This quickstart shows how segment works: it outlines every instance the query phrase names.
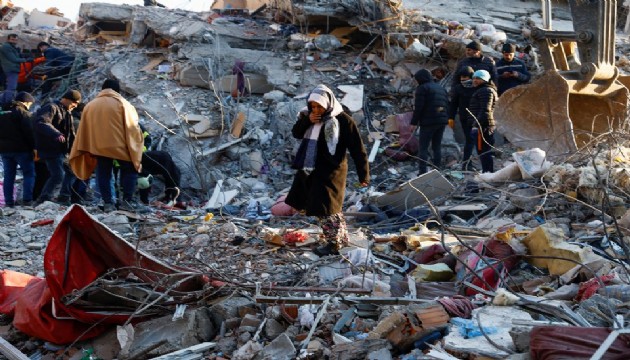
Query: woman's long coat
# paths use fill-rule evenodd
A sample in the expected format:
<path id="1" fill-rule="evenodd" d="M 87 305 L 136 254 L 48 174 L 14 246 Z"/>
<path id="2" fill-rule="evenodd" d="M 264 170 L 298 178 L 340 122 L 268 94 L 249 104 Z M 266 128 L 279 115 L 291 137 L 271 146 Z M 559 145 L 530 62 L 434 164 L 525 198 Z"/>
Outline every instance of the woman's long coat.
<path id="1" fill-rule="evenodd" d="M 317 144 L 317 156 L 314 170 L 309 174 L 302 170 L 298 170 L 286 199 L 285 203 L 298 210 L 305 210 L 308 216 L 328 216 L 341 212 L 345 193 L 348 164 L 346 153 L 349 151 L 354 161 L 360 182 L 369 183 L 369 172 L 368 157 L 355 122 L 350 116 L 343 112 L 336 117 L 340 128 L 339 139 L 334 156 L 329 153 L 324 136 L 324 129 L 320 132 Z M 312 125 L 306 112 L 301 112 L 296 123 L 292 129 L 292 133 L 295 138 L 302 139 L 308 128 Z"/>

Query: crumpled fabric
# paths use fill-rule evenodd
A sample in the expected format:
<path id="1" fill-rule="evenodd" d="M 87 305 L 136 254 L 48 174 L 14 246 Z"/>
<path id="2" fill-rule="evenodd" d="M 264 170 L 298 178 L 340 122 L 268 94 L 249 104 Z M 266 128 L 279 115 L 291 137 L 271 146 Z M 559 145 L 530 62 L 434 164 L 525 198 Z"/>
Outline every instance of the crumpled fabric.
<path id="1" fill-rule="evenodd" d="M 615 278 L 615 274 L 608 274 L 600 277 L 599 278 L 595 277 L 585 282 L 581 283 L 575 300 L 580 302 L 588 299 L 597 293 L 598 290 L 602 287 L 602 283 L 605 285 L 609 285 L 610 281 Z"/>
<path id="2" fill-rule="evenodd" d="M 450 298 L 448 297 L 439 298 L 437 300 L 445 309 L 449 316 L 454 317 L 458 317 L 468 319 L 472 317 L 472 312 L 475 307 L 471 300 L 466 297 L 460 295 L 456 295 Z"/>

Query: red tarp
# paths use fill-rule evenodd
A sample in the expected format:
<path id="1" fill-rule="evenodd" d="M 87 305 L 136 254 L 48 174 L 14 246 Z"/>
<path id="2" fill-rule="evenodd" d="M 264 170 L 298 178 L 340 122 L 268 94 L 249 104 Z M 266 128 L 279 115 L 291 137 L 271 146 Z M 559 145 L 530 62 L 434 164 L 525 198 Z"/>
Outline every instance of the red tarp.
<path id="1" fill-rule="evenodd" d="M 614 330 L 606 328 L 585 327 L 543 326 L 541 327 L 535 327 L 530 334 L 530 355 L 533 360 L 565 360 L 590 359 L 607 337 Z M 621 334 L 616 339 L 601 359 L 606 360 L 625 360 L 630 358 L 630 334 Z"/>
<path id="2" fill-rule="evenodd" d="M 116 235 L 108 228 L 89 215 L 83 207 L 74 204 L 67 212 L 55 230 L 48 244 L 44 258 L 44 267 L 46 279 L 31 278 L 27 275 L 7 271 L 3 271 L 0 292 L 0 312 L 10 314 L 14 311 L 14 327 L 29 335 L 58 344 L 70 343 L 78 339 L 87 339 L 98 335 L 105 330 L 107 324 L 123 324 L 128 318 L 130 314 L 115 314 L 103 311 L 86 311 L 77 307 L 63 305 L 60 299 L 76 290 L 84 288 L 109 270 L 132 266 L 138 269 L 128 271 L 143 281 L 154 283 L 161 281 L 160 285 L 165 289 L 184 277 L 177 277 L 169 282 L 165 281 L 164 274 L 174 274 L 193 271 L 167 265 L 148 255 L 136 250 L 133 245 Z M 176 291 L 190 291 L 201 290 L 203 286 L 203 276 L 199 275 L 175 287 Z"/>

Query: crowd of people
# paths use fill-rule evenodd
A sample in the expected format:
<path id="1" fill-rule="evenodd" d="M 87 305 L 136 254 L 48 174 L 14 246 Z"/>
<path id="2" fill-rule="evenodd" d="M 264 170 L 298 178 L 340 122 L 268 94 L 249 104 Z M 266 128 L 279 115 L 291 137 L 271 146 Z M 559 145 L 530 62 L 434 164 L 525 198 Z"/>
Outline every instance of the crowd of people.
<path id="1" fill-rule="evenodd" d="M 418 127 L 419 135 L 419 174 L 425 174 L 429 166 L 439 169 L 442 165 L 441 146 L 442 138 L 446 125 L 455 129 L 455 119 L 458 118 L 465 138 L 461 166 L 462 171 L 474 171 L 471 159 L 474 148 L 478 153 L 482 172 L 494 172 L 493 157 L 496 124 L 493 114 L 499 96 L 509 89 L 529 82 L 530 74 L 526 65 L 523 61 L 515 57 L 516 47 L 508 42 L 502 46 L 502 58 L 496 62 L 493 58 L 483 55 L 481 42 L 474 40 L 466 45 L 466 56 L 457 63 L 450 86 L 450 94 L 434 80 L 432 74 L 426 69 L 419 70 L 414 76 L 418 84 L 415 93 L 413 118 L 410 123 Z M 429 161 L 429 146 L 432 150 L 432 159 Z"/>
<path id="2" fill-rule="evenodd" d="M 23 57 L 16 45 L 18 36 L 11 33 L 0 49 L 0 64 L 3 71 L 4 91 L 0 100 L 3 109 L 0 113 L 0 152 L 4 169 L 3 191 L 5 206 L 40 204 L 45 201 L 54 201 L 65 205 L 85 199 L 94 173 L 94 189 L 105 212 L 117 209 L 137 212 L 146 210 L 145 204 L 149 202 L 149 179 L 156 175 L 164 179 L 166 186 L 164 201 L 174 202 L 179 194 L 180 172 L 168 152 L 149 150 L 150 136 L 140 125 L 136 108 L 123 97 L 118 80 L 107 79 L 96 97 L 84 103 L 81 92 L 70 88 L 56 99 L 48 99 L 56 82 L 71 72 L 74 60 L 73 56 L 44 42 L 37 44 L 38 57 Z M 457 64 L 449 94 L 434 78 L 430 71 L 423 69 L 413 75 L 417 83 L 411 124 L 419 128 L 419 173 L 424 174 L 430 167 L 441 168 L 441 144 L 446 125 L 452 127 L 457 117 L 465 134 L 462 170 L 473 170 L 471 160 L 473 147 L 478 151 L 482 172 L 493 172 L 493 150 L 495 126 L 493 110 L 499 96 L 509 89 L 529 81 L 530 76 L 526 65 L 514 56 L 515 46 L 507 43 L 503 47 L 503 58 L 497 62 L 482 54 L 481 43 L 472 40 L 466 47 L 466 57 Z M 357 126 L 327 86 L 320 84 L 311 91 L 292 131 L 294 137 L 301 140 L 293 165 L 296 175 L 284 202 L 304 214 L 317 217 L 323 231 L 324 245 L 314 251 L 320 255 L 336 254 L 347 242 L 347 231 L 342 211 L 348 166 L 347 152 L 356 165 L 360 186 L 368 186 L 370 178 L 367 154 Z M 35 67 L 34 61 L 45 70 L 39 86 L 42 102 L 35 114 L 29 111 L 37 99 L 27 91 L 19 91 L 20 71 L 25 71 L 24 63 Z M 15 198 L 15 180 L 18 166 L 23 176 L 21 201 Z M 139 187 L 141 203 L 134 201 Z"/>

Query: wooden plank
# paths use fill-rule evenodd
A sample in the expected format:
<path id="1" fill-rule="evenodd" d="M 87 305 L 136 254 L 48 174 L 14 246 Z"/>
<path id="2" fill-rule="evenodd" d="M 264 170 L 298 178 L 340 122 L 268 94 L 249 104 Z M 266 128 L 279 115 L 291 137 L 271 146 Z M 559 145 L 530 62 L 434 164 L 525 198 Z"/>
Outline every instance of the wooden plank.
<path id="1" fill-rule="evenodd" d="M 220 130 L 216 129 L 208 129 L 202 133 L 198 134 L 192 131 L 188 131 L 187 135 L 189 138 L 196 139 L 201 139 L 218 136 L 220 134 Z"/>
<path id="2" fill-rule="evenodd" d="M 243 112 L 239 112 L 236 117 L 236 118 L 233 122 L 231 128 L 231 133 L 234 138 L 239 138 L 241 135 L 242 129 L 244 125 L 246 120 L 246 116 Z"/>
<path id="3" fill-rule="evenodd" d="M 149 61 L 150 62 L 139 71 L 147 72 L 150 71 L 157 66 L 163 61 L 166 60 L 163 56 L 159 56 L 159 57 L 153 59 Z"/>

